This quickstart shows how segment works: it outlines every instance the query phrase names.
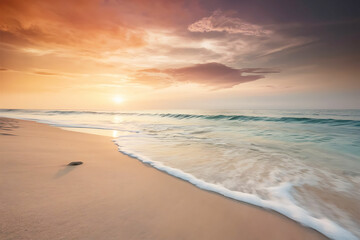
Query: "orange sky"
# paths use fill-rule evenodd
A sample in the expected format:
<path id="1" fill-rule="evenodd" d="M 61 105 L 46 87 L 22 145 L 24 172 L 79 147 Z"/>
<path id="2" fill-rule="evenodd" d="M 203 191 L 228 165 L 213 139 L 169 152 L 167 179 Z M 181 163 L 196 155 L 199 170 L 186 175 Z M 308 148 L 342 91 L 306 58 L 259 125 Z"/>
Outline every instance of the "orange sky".
<path id="1" fill-rule="evenodd" d="M 315 20 L 310 25 L 300 18 L 287 21 L 275 18 L 285 13 L 270 10 L 265 6 L 252 7 L 253 11 L 240 12 L 251 3 L 242 0 L 240 5 L 235 1 L 156 0 L 152 1 L 144 0 L 121 1 L 107 0 L 58 1 L 54 0 L 0 0 L 0 108 L 115 109 L 200 108 L 326 108 L 330 107 L 345 108 L 355 108 L 360 105 L 357 55 L 346 48 L 335 51 L 326 38 L 312 29 L 319 26 L 334 27 L 334 22 Z M 355 24 L 340 18 L 336 24 Z M 124 99 L 121 104 L 114 101 L 116 97 Z M 348 39 L 340 39 L 340 45 Z"/>

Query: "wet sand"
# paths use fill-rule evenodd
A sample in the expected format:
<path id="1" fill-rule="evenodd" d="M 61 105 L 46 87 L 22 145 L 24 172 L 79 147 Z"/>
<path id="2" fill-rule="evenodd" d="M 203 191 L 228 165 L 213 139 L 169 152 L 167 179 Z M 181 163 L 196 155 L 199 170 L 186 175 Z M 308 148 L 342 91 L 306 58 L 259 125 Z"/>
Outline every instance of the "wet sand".
<path id="1" fill-rule="evenodd" d="M 226 198 L 214 193 L 201 190 L 188 183 L 154 169 L 118 152 L 110 137 L 68 131 L 35 122 L 4 118 L 0 119 L 0 239 L 179 239 L 326 239 L 323 235 L 311 229 L 307 228 L 279 214 Z M 66 166 L 73 161 L 81 161 L 85 163 L 77 166 Z"/>

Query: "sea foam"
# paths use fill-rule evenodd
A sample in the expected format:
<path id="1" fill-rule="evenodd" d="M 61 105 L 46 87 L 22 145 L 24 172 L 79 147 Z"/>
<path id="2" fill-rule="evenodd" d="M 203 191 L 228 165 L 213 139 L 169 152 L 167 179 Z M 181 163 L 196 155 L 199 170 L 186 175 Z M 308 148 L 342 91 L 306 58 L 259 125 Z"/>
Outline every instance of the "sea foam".
<path id="1" fill-rule="evenodd" d="M 145 156 L 131 151 L 124 146 L 122 146 L 119 140 L 112 140 L 117 145 L 120 152 L 138 160 L 143 163 L 151 166 L 161 171 L 188 182 L 196 186 L 201 189 L 219 194 L 228 198 L 243 202 L 263 208 L 273 210 L 305 226 L 313 229 L 332 239 L 351 240 L 357 240 L 358 238 L 354 235 L 334 222 L 326 218 L 316 218 L 312 216 L 304 209 L 296 205 L 295 201 L 289 192 L 293 186 L 289 183 L 284 183 L 280 186 L 271 188 L 272 193 L 283 197 L 281 198 L 286 200 L 282 202 L 269 200 L 265 200 L 255 195 L 236 191 L 232 191 L 220 185 L 207 182 L 197 178 L 192 175 L 181 170 L 170 167 L 165 165 L 160 162 L 154 161 Z"/>

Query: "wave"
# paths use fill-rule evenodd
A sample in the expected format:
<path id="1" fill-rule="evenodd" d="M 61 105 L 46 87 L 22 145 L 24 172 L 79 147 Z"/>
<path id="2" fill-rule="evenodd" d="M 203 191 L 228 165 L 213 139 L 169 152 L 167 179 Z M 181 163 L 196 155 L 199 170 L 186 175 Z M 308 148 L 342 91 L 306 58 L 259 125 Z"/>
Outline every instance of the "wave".
<path id="1" fill-rule="evenodd" d="M 82 129 L 80 128 L 88 129 L 107 130 L 111 130 L 111 131 L 115 130 L 120 132 L 135 133 L 139 133 L 139 131 L 123 129 L 122 128 L 110 126 L 110 127 L 105 126 L 101 125 L 91 124 L 82 124 L 70 123 L 60 122 L 49 120 L 35 119 L 37 118 L 21 117 L 17 116 L 14 118 L 22 120 L 33 121 L 61 128 L 77 128 Z"/>
<path id="2" fill-rule="evenodd" d="M 165 165 L 160 162 L 154 161 L 145 156 L 134 152 L 121 145 L 120 140 L 112 140 L 118 147 L 118 151 L 138 160 L 143 163 L 151 166 L 161 171 L 188 182 L 201 189 L 219 194 L 226 197 L 260 207 L 266 209 L 270 209 L 279 213 L 307 227 L 314 229 L 331 239 L 357 240 L 357 237 L 336 223 L 326 218 L 317 218 L 312 216 L 304 209 L 298 206 L 292 198 L 290 193 L 292 186 L 290 183 L 285 183 L 277 187 L 272 187 L 271 191 L 276 194 L 285 198 L 287 202 L 279 202 L 272 200 L 265 200 L 257 196 L 252 194 L 235 191 L 230 190 L 218 184 L 209 183 L 179 169 L 173 168 Z"/>
<path id="3" fill-rule="evenodd" d="M 276 117 L 258 116 L 236 115 L 202 115 L 180 114 L 154 114 L 163 117 L 168 117 L 182 119 L 199 118 L 211 120 L 218 120 L 241 121 L 261 121 L 274 122 L 278 122 L 293 123 L 291 122 L 299 123 L 320 124 L 341 125 L 350 125 L 360 127 L 360 121 L 356 120 L 334 119 L 317 118 L 301 117 Z"/>
<path id="4" fill-rule="evenodd" d="M 184 119 L 197 119 L 214 120 L 237 121 L 241 122 L 254 121 L 273 122 L 286 123 L 316 124 L 325 124 L 333 126 L 347 126 L 360 127 L 360 120 L 341 119 L 327 118 L 298 117 L 280 117 L 260 116 L 238 115 L 214 115 L 192 114 L 183 114 L 161 113 L 147 113 L 125 112 L 98 111 L 80 111 L 58 110 L 34 110 L 12 109 L 0 109 L 0 112 L 10 112 L 29 113 L 51 115 L 58 115 L 56 114 L 65 115 L 90 114 L 111 115 L 118 115 L 149 116 L 169 118 Z"/>

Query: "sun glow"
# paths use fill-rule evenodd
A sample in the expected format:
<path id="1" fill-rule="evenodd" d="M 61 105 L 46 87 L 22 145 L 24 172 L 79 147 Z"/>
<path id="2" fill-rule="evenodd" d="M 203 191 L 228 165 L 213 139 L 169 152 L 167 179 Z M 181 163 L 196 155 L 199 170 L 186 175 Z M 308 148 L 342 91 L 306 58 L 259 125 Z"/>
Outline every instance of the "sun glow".
<path id="1" fill-rule="evenodd" d="M 122 96 L 118 95 L 117 95 L 113 97 L 113 102 L 117 103 L 115 104 L 120 104 L 124 102 L 124 98 Z"/>

